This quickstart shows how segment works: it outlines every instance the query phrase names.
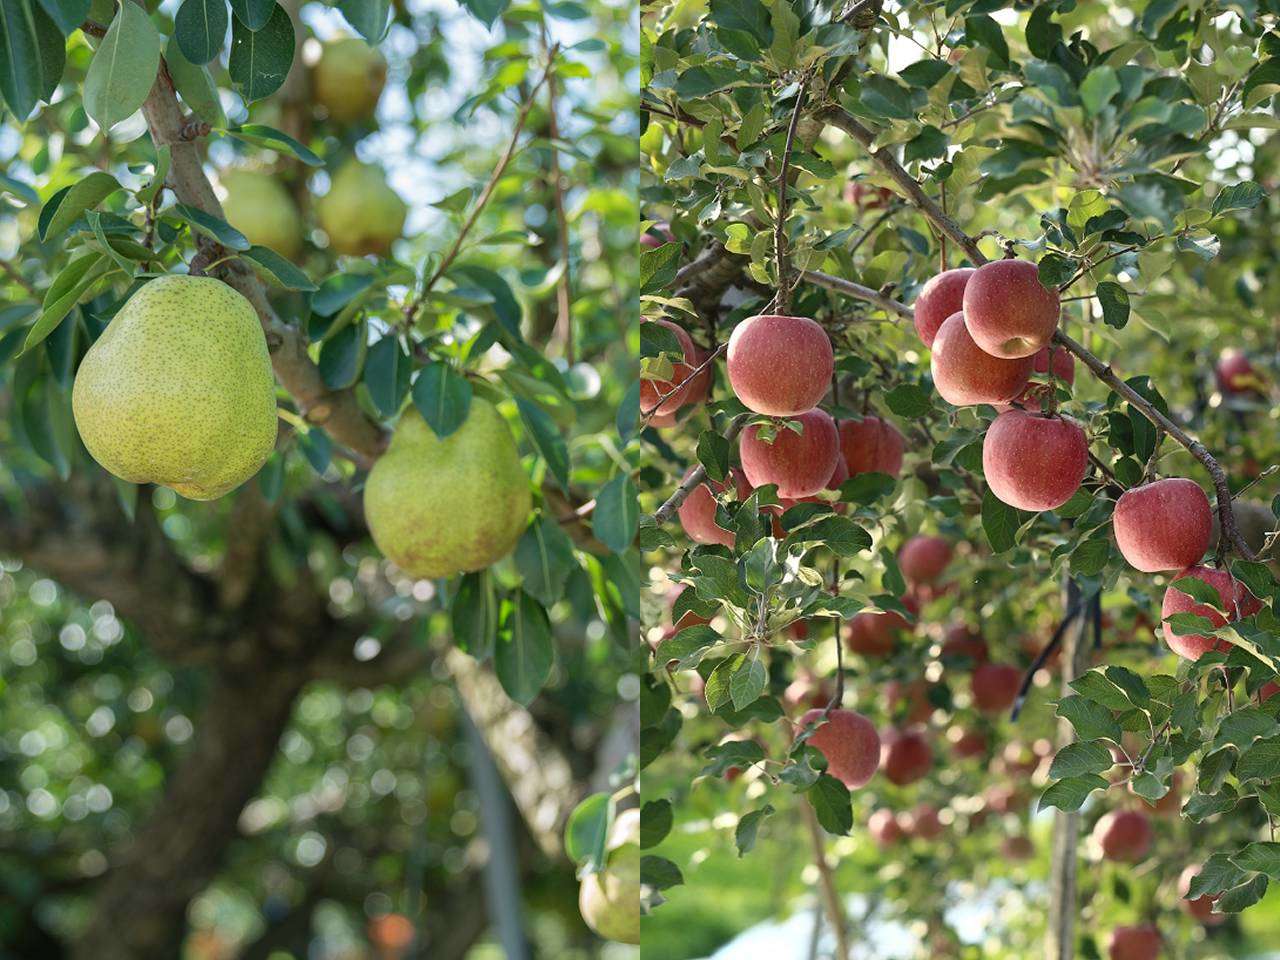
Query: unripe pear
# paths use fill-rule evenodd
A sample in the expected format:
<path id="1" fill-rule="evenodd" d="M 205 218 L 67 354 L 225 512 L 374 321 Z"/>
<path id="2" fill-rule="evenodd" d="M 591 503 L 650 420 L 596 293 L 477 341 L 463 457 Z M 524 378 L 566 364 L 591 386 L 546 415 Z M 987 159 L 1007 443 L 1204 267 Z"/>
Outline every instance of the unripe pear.
<path id="1" fill-rule="evenodd" d="M 232 170 L 220 174 L 220 180 L 228 193 L 222 203 L 225 219 L 252 243 L 268 247 L 288 259 L 295 260 L 302 251 L 303 227 L 296 205 L 283 184 L 270 174 L 251 170 Z"/>
<path id="2" fill-rule="evenodd" d="M 618 815 L 610 830 L 606 845 L 607 855 L 603 870 L 587 875 L 581 882 L 579 904 L 580 912 L 587 925 L 603 938 L 621 943 L 640 944 L 640 811 L 632 808 Z"/>
<path id="3" fill-rule="evenodd" d="M 509 553 L 526 527 L 531 503 L 528 478 L 521 466 L 517 448 L 504 419 L 488 401 L 474 397 L 466 421 L 454 432 L 441 440 L 413 406 L 401 415 L 388 449 L 370 471 L 364 491 L 364 506 L 370 533 L 382 553 L 413 578 L 436 578 L 486 568 Z"/>
<path id="4" fill-rule="evenodd" d="M 401 235 L 407 213 L 405 202 L 388 186 L 384 173 L 379 167 L 351 160 L 338 169 L 332 179 L 329 192 L 316 202 L 317 217 L 329 238 L 329 245 L 336 253 L 357 256 L 369 254 L 381 255 L 388 252 L 393 241 Z"/>
<path id="5" fill-rule="evenodd" d="M 372 117 L 385 84 L 387 65 L 379 51 L 358 38 L 344 37 L 326 43 L 313 71 L 313 93 L 315 101 L 324 107 L 330 118 L 342 123 L 347 123 Z"/>
<path id="6" fill-rule="evenodd" d="M 109 472 L 128 482 L 162 484 L 191 499 L 208 500 L 222 496 L 255 474 L 272 451 L 277 431 L 275 388 L 265 336 L 254 308 L 241 294 L 215 278 L 178 276 L 161 277 L 146 284 L 121 308 L 81 362 L 73 388 L 73 413 L 79 433 L 91 455 Z"/>

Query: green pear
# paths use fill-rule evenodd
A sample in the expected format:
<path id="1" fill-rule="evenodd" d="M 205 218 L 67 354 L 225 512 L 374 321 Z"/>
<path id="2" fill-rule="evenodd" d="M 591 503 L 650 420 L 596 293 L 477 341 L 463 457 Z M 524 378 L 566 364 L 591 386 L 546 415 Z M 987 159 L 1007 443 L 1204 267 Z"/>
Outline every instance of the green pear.
<path id="1" fill-rule="evenodd" d="M 521 465 L 516 445 L 504 419 L 488 401 L 475 397 L 464 424 L 444 439 L 439 439 L 414 406 L 406 409 L 399 419 L 388 448 L 369 473 L 364 492 L 364 508 L 371 535 L 381 552 L 409 575 L 418 578 L 434 578 L 484 569 L 510 552 L 527 525 L 531 502 L 529 481 Z"/>
<path id="2" fill-rule="evenodd" d="M 171 275 L 152 280 L 131 296 L 83 358 L 76 375 L 72 395 L 74 419 L 85 446 L 97 462 L 114 475 L 131 483 L 160 483 L 193 500 L 210 500 L 225 494 L 256 473 L 273 449 L 277 428 L 274 381 L 265 337 L 254 308 L 240 293 L 214 278 Z"/>
<path id="3" fill-rule="evenodd" d="M 324 44 L 321 55 L 313 68 L 313 92 L 315 100 L 324 107 L 330 118 L 342 123 L 347 123 L 372 117 L 385 84 L 387 65 L 379 51 L 358 38 L 343 37 Z"/>
<path id="4" fill-rule="evenodd" d="M 402 199 L 387 185 L 384 173 L 379 167 L 350 160 L 334 173 L 328 193 L 317 201 L 316 208 L 321 225 L 329 238 L 330 246 L 336 253 L 356 256 L 388 253 L 393 241 L 400 237 L 408 209 Z"/>
<path id="5" fill-rule="evenodd" d="M 244 234 L 251 243 L 265 246 L 291 260 L 296 259 L 302 250 L 303 229 L 301 219 L 293 199 L 283 184 L 271 174 L 248 170 L 231 170 L 221 174 L 220 179 L 228 194 L 222 204 L 226 221 Z"/>
<path id="6" fill-rule="evenodd" d="M 604 869 L 583 878 L 580 889 L 579 907 L 581 915 L 590 928 L 605 939 L 631 944 L 640 944 L 640 810 L 632 809 L 619 814 L 612 825 L 606 845 L 607 855 Z"/>

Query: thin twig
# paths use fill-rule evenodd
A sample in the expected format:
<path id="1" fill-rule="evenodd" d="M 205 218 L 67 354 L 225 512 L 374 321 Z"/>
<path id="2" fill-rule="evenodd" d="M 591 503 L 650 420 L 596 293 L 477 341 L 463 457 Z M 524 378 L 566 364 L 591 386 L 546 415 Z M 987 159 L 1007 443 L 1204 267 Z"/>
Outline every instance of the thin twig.
<path id="1" fill-rule="evenodd" d="M 775 296 L 778 313 L 788 314 L 791 306 L 791 266 L 786 247 L 786 223 L 788 215 L 788 184 L 789 160 L 806 95 L 808 74 L 799 79 L 795 105 L 792 112 L 781 158 L 777 195 L 777 217 L 774 234 L 775 265 L 778 287 Z"/>
<path id="2" fill-rule="evenodd" d="M 689 475 L 663 504 L 653 514 L 653 522 L 659 526 L 667 522 L 690 494 L 706 477 L 705 467 L 700 464 L 691 471 Z M 732 442 L 754 415 L 749 413 L 740 414 L 732 420 L 724 435 L 726 441 Z"/>
<path id="3" fill-rule="evenodd" d="M 825 288 L 878 306 L 890 314 L 907 319 L 913 318 L 914 314 L 912 308 L 873 289 L 850 281 L 817 271 L 802 271 L 800 275 L 803 280 Z"/>
<path id="4" fill-rule="evenodd" d="M 575 343 L 572 325 L 570 276 L 570 254 L 569 231 L 565 209 L 564 187 L 556 142 L 559 138 L 556 78 L 550 71 L 547 78 L 548 104 L 548 129 L 550 144 L 550 175 L 552 183 L 557 224 L 562 271 L 557 283 L 557 329 L 564 351 L 565 360 L 571 367 L 575 362 Z M 544 19 L 542 27 L 542 41 L 544 49 L 551 50 Z"/>
<path id="5" fill-rule="evenodd" d="M 0 268 L 32 296 L 38 296 L 35 286 L 20 273 L 15 265 L 6 259 L 0 259 Z"/>
<path id="6" fill-rule="evenodd" d="M 825 838 L 821 827 L 809 802 L 803 798 L 799 801 L 809 830 L 813 847 L 814 859 L 819 875 L 819 884 L 828 917 L 835 935 L 837 960 L 847 960 L 849 952 L 848 936 L 843 908 L 833 872 L 827 858 Z"/>
<path id="7" fill-rule="evenodd" d="M 648 423 L 665 403 L 683 390 L 701 373 L 706 369 L 720 356 L 727 350 L 727 341 L 720 345 L 712 352 L 680 382 L 674 386 L 667 392 L 658 396 L 655 400 L 653 406 L 646 411 L 642 411 L 642 425 Z"/>
<path id="8" fill-rule="evenodd" d="M 411 326 L 425 299 L 456 258 L 466 238 L 486 206 L 514 155 L 530 111 L 541 88 L 551 77 L 553 68 L 552 63 L 559 49 L 558 45 L 553 45 L 548 52 L 548 62 L 542 76 L 531 90 L 518 111 L 510 140 L 490 175 L 475 204 L 465 220 L 457 236 L 436 268 L 424 282 L 417 293 L 404 308 L 405 326 Z"/>

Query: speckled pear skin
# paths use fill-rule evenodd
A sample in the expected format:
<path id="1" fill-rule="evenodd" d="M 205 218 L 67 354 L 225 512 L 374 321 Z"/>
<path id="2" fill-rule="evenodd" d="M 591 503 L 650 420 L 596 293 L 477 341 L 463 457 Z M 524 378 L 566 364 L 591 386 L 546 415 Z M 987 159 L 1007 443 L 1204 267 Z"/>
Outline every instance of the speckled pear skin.
<path id="1" fill-rule="evenodd" d="M 251 243 L 265 246 L 291 260 L 296 260 L 302 250 L 303 228 L 298 209 L 284 184 L 268 173 L 249 170 L 231 170 L 221 174 L 220 179 L 228 194 L 222 204 L 226 221 L 244 234 Z"/>
<path id="2" fill-rule="evenodd" d="M 400 416 L 387 452 L 376 462 L 367 479 L 363 499 L 367 525 L 380 551 L 409 575 L 418 578 L 436 578 L 486 568 L 509 553 L 527 525 L 531 504 L 529 481 L 521 465 L 516 445 L 504 419 L 488 401 L 475 397 L 464 425 L 441 441 L 412 406 Z"/>
<path id="3" fill-rule="evenodd" d="M 387 184 L 384 173 L 379 167 L 352 160 L 341 166 L 333 176 L 329 192 L 317 201 L 316 208 L 321 225 L 328 236 L 331 248 L 337 253 L 354 256 L 387 254 L 394 240 L 400 236 L 408 212 L 405 203 Z"/>
<path id="4" fill-rule="evenodd" d="M 174 275 L 151 280 L 128 300 L 82 359 L 73 387 L 73 414 L 81 438 L 94 459 L 113 475 L 130 482 L 161 484 L 192 500 L 215 500 L 254 475 L 272 451 L 277 431 L 275 388 L 265 337 L 254 309 L 242 295 L 217 279 Z"/>
<path id="5" fill-rule="evenodd" d="M 385 84 L 387 65 L 381 54 L 360 38 L 344 37 L 326 43 L 313 71 L 313 89 L 316 101 L 323 106 L 331 118 L 343 124 L 372 117 Z"/>

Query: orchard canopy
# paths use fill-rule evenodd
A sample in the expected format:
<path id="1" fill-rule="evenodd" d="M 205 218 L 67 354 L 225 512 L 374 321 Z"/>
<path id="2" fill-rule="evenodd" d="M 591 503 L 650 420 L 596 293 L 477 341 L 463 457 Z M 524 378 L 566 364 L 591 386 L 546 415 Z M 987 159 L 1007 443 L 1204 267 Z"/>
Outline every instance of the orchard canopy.
<path id="1" fill-rule="evenodd" d="M 1236 958 L 1275 948 L 1280 806 L 1280 629 L 1273 557 L 1277 523 L 1276 247 L 1280 9 L 1273 3 L 942 2 L 696 0 L 647 7 L 642 18 L 641 528 L 650 668 L 640 697 L 645 951 L 666 958 L 728 957 Z"/>
<path id="2" fill-rule="evenodd" d="M 615 1 L 164 0 L 0 0 L 0 955 L 28 960 L 212 960 L 321 957 L 351 959 L 637 955 L 603 939 L 636 940 L 638 853 L 623 810 L 635 806 L 638 582 L 633 428 L 616 414 L 635 379 L 637 69 L 639 52 L 631 10 Z M 631 877 L 631 897 L 620 906 L 608 887 Z"/>

